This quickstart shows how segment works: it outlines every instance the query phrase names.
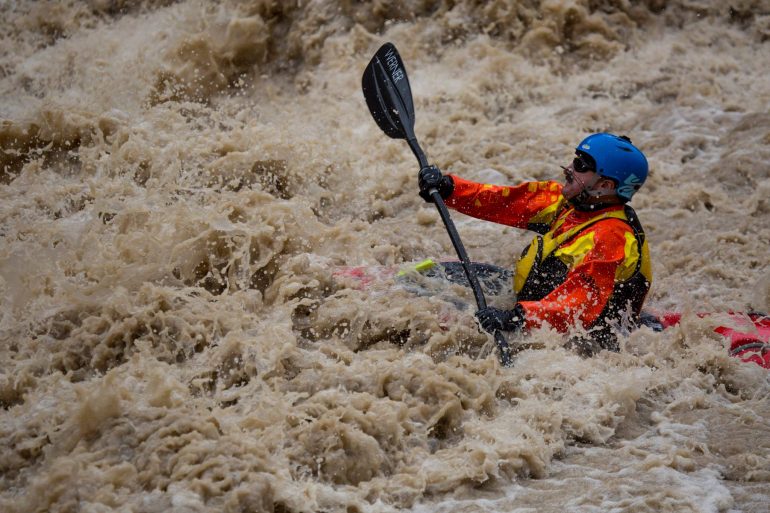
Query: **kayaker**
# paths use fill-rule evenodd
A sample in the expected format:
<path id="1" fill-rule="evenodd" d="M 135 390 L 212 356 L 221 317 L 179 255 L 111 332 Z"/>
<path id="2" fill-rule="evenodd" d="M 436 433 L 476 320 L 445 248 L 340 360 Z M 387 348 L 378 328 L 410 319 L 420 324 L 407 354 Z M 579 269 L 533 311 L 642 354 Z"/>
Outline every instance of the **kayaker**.
<path id="1" fill-rule="evenodd" d="M 572 338 L 583 352 L 590 354 L 600 349 L 618 351 L 617 328 L 629 328 L 636 324 L 652 280 L 649 252 L 643 229 L 635 213 L 628 203 L 648 177 L 648 164 L 645 156 L 628 137 L 596 132 L 577 145 L 575 159 L 564 169 L 564 181 L 527 182 L 514 186 L 491 185 L 472 182 L 453 175 L 445 175 L 435 166 L 424 167 L 419 174 L 420 196 L 430 203 L 429 190 L 436 188 L 449 207 L 473 217 L 528 230 L 538 233 L 516 264 L 512 286 L 517 302 L 511 310 L 488 307 L 477 312 L 479 323 L 487 332 L 528 330 L 548 324 L 562 332 L 583 333 Z"/>

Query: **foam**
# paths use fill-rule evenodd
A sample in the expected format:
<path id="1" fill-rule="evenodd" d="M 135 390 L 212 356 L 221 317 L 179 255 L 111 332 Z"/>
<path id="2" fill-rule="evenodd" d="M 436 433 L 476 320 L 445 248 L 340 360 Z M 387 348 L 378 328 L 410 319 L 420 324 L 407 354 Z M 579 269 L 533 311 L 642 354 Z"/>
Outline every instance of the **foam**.
<path id="1" fill-rule="evenodd" d="M 766 371 L 728 356 L 725 343 L 697 311 L 768 309 L 768 208 L 767 24 L 760 1 L 639 3 L 571 1 L 523 2 L 203 2 L 17 2 L 0 7 L 0 87 L 4 100 L 0 110 L 0 505 L 2 511 L 86 510 L 201 511 L 742 511 L 767 502 L 768 381 Z M 640 329 L 623 342 L 622 352 L 584 359 L 564 348 L 564 338 L 548 328 L 532 333 L 512 370 L 499 368 L 490 338 L 479 332 L 470 309 L 458 310 L 457 302 L 473 303 L 470 292 L 457 285 L 422 296 L 384 279 L 367 291 L 334 279 L 335 266 L 366 266 L 386 272 L 410 261 L 453 258 L 452 246 L 433 209 L 416 195 L 416 164 L 404 142 L 387 139 L 372 122 L 360 92 L 360 73 L 373 52 L 386 40 L 395 41 L 406 63 L 415 96 L 418 136 L 430 160 L 449 173 L 499 182 L 558 178 L 579 139 L 598 129 L 629 134 L 651 159 L 651 177 L 634 201 L 652 246 L 655 280 L 648 305 L 685 311 L 681 326 L 663 333 Z M 524 232 L 454 216 L 472 258 L 510 267 L 529 238 Z"/>

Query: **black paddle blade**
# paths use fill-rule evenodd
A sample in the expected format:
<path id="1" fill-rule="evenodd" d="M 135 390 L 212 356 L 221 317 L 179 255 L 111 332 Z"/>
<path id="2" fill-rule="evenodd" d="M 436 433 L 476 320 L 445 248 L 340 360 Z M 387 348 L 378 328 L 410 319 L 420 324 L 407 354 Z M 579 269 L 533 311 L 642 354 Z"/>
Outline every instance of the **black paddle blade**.
<path id="1" fill-rule="evenodd" d="M 392 43 L 385 43 L 374 55 L 364 72 L 362 79 L 362 89 L 368 107 L 374 119 L 378 125 L 389 137 L 399 139 L 413 139 L 415 118 L 411 90 L 403 61 Z"/>

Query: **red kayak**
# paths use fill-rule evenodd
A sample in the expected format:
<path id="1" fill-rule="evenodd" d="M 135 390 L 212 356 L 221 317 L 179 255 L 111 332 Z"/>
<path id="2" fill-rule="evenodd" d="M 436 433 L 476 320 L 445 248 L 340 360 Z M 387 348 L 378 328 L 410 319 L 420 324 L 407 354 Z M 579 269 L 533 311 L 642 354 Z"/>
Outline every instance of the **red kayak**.
<path id="1" fill-rule="evenodd" d="M 455 262 L 437 264 L 431 260 L 425 260 L 402 269 L 384 266 L 353 266 L 337 267 L 333 272 L 333 278 L 341 287 L 368 290 L 376 288 L 403 287 L 420 294 L 420 284 L 408 279 L 410 273 L 418 273 L 456 283 L 467 283 L 459 265 Z M 728 312 L 719 314 L 721 318 L 730 318 L 730 326 L 718 326 L 714 331 L 730 341 L 729 354 L 743 361 L 754 363 L 766 369 L 770 369 L 770 315 L 759 313 Z M 510 290 L 510 271 L 488 264 L 473 264 L 480 283 L 486 294 L 496 295 Z M 667 312 L 657 313 L 643 312 L 642 324 L 659 331 L 678 325 L 682 317 L 682 312 Z M 698 317 L 706 318 L 717 313 L 699 313 Z M 441 319 L 448 324 L 452 319 Z M 462 304 L 458 309 L 464 309 Z"/>
<path id="2" fill-rule="evenodd" d="M 728 312 L 727 315 L 736 327 L 719 326 L 713 330 L 726 338 L 730 341 L 729 354 L 745 362 L 752 362 L 766 369 L 770 369 L 770 318 L 767 314 Z M 675 312 L 668 312 L 657 316 L 662 328 L 664 329 L 678 325 L 683 314 Z M 698 317 L 707 317 L 714 314 L 704 313 L 699 313 Z"/>

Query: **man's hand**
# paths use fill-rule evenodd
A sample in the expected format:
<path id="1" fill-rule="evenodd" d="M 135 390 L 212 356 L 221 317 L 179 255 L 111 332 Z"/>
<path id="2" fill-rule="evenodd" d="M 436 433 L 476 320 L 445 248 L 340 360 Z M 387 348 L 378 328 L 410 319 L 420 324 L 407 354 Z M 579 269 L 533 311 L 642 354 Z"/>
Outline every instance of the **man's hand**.
<path id="1" fill-rule="evenodd" d="M 434 202 L 429 193 L 430 189 L 436 189 L 444 200 L 452 194 L 454 187 L 454 183 L 451 177 L 443 175 L 438 167 L 431 165 L 422 168 L 418 175 L 419 195 L 427 202 Z"/>
<path id="2" fill-rule="evenodd" d="M 511 310 L 504 310 L 492 307 L 487 307 L 476 312 L 476 316 L 482 328 L 489 333 L 494 333 L 499 330 L 506 331 L 517 331 L 522 329 L 525 323 L 525 317 L 523 308 L 518 304 Z"/>

